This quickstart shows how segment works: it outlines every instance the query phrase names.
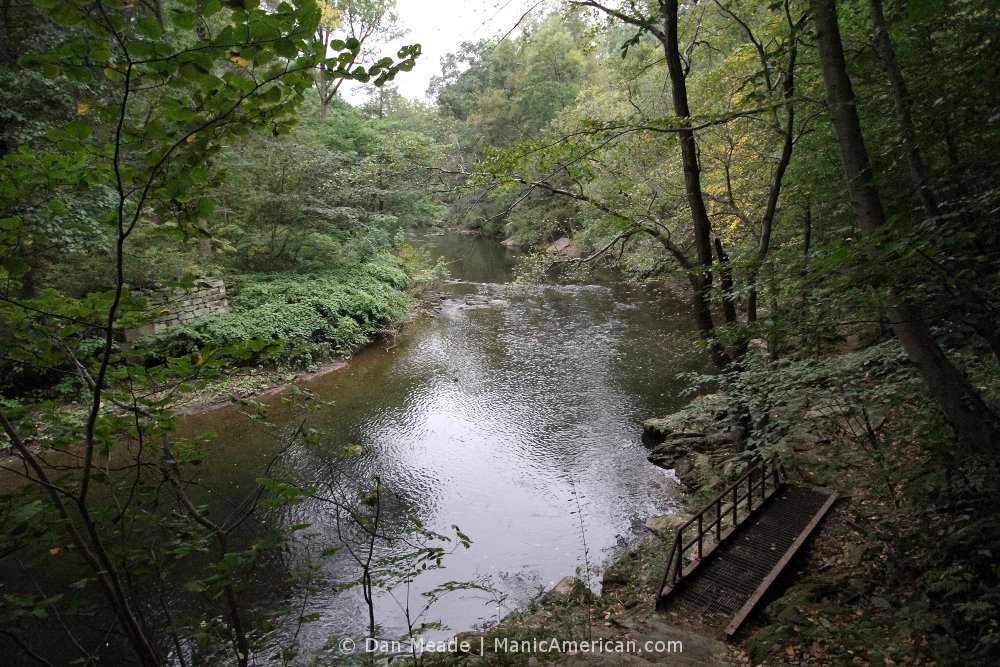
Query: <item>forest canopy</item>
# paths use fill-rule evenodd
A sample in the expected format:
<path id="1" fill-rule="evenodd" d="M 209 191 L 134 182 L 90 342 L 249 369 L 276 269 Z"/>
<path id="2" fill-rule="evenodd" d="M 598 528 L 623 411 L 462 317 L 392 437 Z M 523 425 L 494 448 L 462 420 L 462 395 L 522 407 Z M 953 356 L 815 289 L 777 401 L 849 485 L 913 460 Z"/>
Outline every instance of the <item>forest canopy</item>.
<path id="1" fill-rule="evenodd" d="M 0 591 L 0 633 L 19 655 L 52 665 L 31 623 L 57 617 L 82 665 L 97 662 L 103 649 L 86 628 L 88 615 L 113 617 L 115 641 L 140 664 L 252 664 L 306 617 L 292 608 L 270 616 L 244 601 L 255 572 L 306 526 L 246 541 L 237 529 L 264 505 L 294 505 L 324 490 L 270 468 L 227 516 L 211 515 L 202 504 L 197 467 L 210 456 L 212 436 L 181 437 L 178 428 L 181 397 L 247 369 L 311 370 L 393 333 L 410 315 L 423 287 L 446 275 L 413 238 L 414 231 L 473 233 L 525 249 L 524 280 L 574 280 L 595 267 L 622 281 L 679 284 L 711 372 L 692 381 L 724 392 L 741 462 L 773 453 L 791 458 L 785 415 L 805 387 L 821 386 L 890 416 L 892 437 L 870 435 L 872 466 L 911 525 L 888 528 L 895 555 L 884 576 L 907 585 L 890 607 L 899 633 L 885 631 L 879 648 L 908 661 L 986 660 L 1000 649 L 996 563 L 1000 382 L 1000 180 L 1000 15 L 995 4 L 978 0 L 570 0 L 542 5 L 496 36 L 467 42 L 443 59 L 423 101 L 407 99 L 393 86 L 421 58 L 420 35 L 408 35 L 391 0 L 138 0 L 3 0 L 0 7 L 0 441 L 6 473 L 25 485 L 3 497 L 0 561 L 27 560 L 41 589 Z M 159 317 L 150 295 L 163 289 L 189 290 L 217 277 L 227 285 L 228 310 L 133 339 L 124 335 Z M 382 488 L 375 478 L 353 504 L 331 499 L 375 544 Z M 441 564 L 443 538 L 416 523 L 415 564 Z M 183 588 L 185 613 L 154 632 L 166 607 L 146 591 Z M 46 573 L 71 544 L 76 583 Z M 315 435 L 302 427 L 274 437 L 306 442 Z M 307 412 L 317 404 L 306 392 L 288 400 Z M 371 571 L 356 579 L 371 607 Z M 295 641 L 277 651 L 286 665 L 297 657 Z M 572 257 L 545 251 L 562 238 Z M 262 425 L 267 412 L 247 405 Z M 453 544 L 469 546 L 457 527 Z"/>

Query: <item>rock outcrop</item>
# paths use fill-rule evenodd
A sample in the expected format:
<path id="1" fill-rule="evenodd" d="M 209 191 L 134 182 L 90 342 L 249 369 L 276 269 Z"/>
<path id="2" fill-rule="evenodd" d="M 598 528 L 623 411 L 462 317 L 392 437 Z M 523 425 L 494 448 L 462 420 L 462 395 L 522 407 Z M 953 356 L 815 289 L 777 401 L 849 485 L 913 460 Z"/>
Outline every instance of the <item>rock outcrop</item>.
<path id="1" fill-rule="evenodd" d="M 570 257 L 580 257 L 582 253 L 579 247 L 568 237 L 561 237 L 555 241 L 546 248 L 546 253 L 556 255 L 562 255 Z"/>
<path id="2" fill-rule="evenodd" d="M 584 603 L 592 601 L 595 598 L 593 593 L 582 580 L 574 576 L 566 576 L 561 579 L 553 588 L 545 593 L 542 597 L 542 601 L 546 603 L 561 602 L 571 602 Z"/>
<path id="3" fill-rule="evenodd" d="M 643 424 L 643 439 L 650 451 L 648 460 L 658 466 L 675 472 L 676 476 L 690 489 L 700 488 L 720 460 L 731 454 L 734 441 L 723 397 L 717 394 L 699 398 L 682 410 L 663 418 L 648 419 Z"/>

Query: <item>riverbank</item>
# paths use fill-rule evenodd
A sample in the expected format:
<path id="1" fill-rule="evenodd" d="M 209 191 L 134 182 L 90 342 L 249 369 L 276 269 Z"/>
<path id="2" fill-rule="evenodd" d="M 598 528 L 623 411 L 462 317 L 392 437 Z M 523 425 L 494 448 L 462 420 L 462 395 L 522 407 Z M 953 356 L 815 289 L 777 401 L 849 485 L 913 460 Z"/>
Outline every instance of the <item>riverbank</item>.
<path id="1" fill-rule="evenodd" d="M 780 454 L 791 483 L 814 484 L 836 490 L 841 497 L 769 599 L 728 645 L 679 617 L 655 614 L 654 603 L 675 527 L 743 469 L 734 450 L 727 404 L 730 398 L 722 394 L 704 395 L 673 415 L 647 420 L 644 427 L 650 462 L 675 471 L 684 486 L 683 512 L 648 519 L 644 541 L 615 558 L 603 573 L 601 596 L 593 596 L 569 580 L 537 600 L 534 606 L 481 633 L 491 647 L 497 638 L 528 640 L 552 637 L 623 642 L 647 637 L 652 628 L 662 640 L 681 638 L 686 644 L 682 656 L 629 655 L 612 660 L 579 651 L 571 655 L 534 655 L 534 660 L 560 659 L 571 664 L 797 664 L 956 664 L 960 644 L 972 647 L 962 664 L 979 664 L 996 649 L 995 561 L 990 560 L 995 535 L 976 551 L 956 548 L 968 540 L 982 541 L 989 520 L 976 518 L 968 501 L 957 511 L 966 525 L 954 526 L 955 508 L 929 505 L 905 474 L 931 460 L 921 441 L 913 438 L 914 420 L 891 392 L 864 403 L 845 388 L 874 384 L 880 375 L 909 372 L 893 343 L 883 343 L 807 363 L 787 362 L 772 371 L 778 382 L 789 382 L 789 392 L 771 396 L 771 437 L 766 451 Z M 474 658 L 486 664 L 533 664 L 524 656 L 507 653 Z"/>
<path id="2" fill-rule="evenodd" d="M 434 316 L 440 309 L 440 304 L 448 295 L 438 292 L 423 284 L 420 288 L 409 291 L 409 308 L 406 315 L 372 331 L 372 340 L 352 350 L 349 355 L 318 359 L 309 371 L 285 366 L 240 368 L 206 384 L 175 402 L 177 413 L 186 416 L 204 413 L 229 404 L 235 399 L 260 399 L 276 394 L 292 386 L 301 386 L 321 379 L 349 366 L 352 356 L 372 346 L 380 345 L 393 346 L 396 333 L 403 327 L 423 317 Z"/>
<path id="3" fill-rule="evenodd" d="M 406 244 L 397 256 L 381 256 L 375 261 L 336 268 L 320 276 L 299 277 L 284 275 L 255 277 L 246 275 L 234 280 L 230 293 L 230 311 L 220 316 L 210 316 L 190 325 L 172 328 L 151 339 L 140 341 L 153 358 L 197 353 L 204 345 L 225 345 L 262 340 L 281 341 L 279 348 L 227 368 L 175 399 L 174 406 L 179 415 L 199 414 L 238 400 L 268 397 L 290 386 L 311 382 L 344 368 L 352 356 L 371 345 L 391 345 L 401 326 L 433 312 L 444 296 L 432 288 L 445 275 L 442 268 Z M 170 391 L 170 384 L 149 389 L 161 392 Z"/>
<path id="4" fill-rule="evenodd" d="M 712 424 L 717 428 L 726 428 L 723 397 L 717 394 L 696 399 L 679 411 L 666 418 L 646 420 L 644 441 L 652 448 L 649 459 L 670 470 L 674 470 L 656 447 L 668 444 L 680 467 L 675 473 L 683 485 L 683 511 L 647 518 L 641 541 L 611 559 L 601 574 L 599 595 L 589 590 L 586 573 L 565 577 L 555 587 L 539 595 L 528 608 L 511 613 L 499 623 L 477 631 L 459 633 L 456 639 L 467 644 L 471 651 L 466 655 L 434 656 L 437 664 L 532 665 L 545 660 L 570 665 L 641 665 L 648 664 L 737 666 L 751 664 L 742 649 L 692 628 L 681 619 L 664 617 L 656 612 L 654 602 L 661 580 L 673 531 L 704 494 L 721 482 L 723 471 L 710 462 L 723 453 L 703 454 L 692 447 L 683 454 L 674 441 L 681 438 L 693 444 L 703 433 L 692 430 Z M 723 430 L 706 439 L 719 444 L 728 438 Z"/>

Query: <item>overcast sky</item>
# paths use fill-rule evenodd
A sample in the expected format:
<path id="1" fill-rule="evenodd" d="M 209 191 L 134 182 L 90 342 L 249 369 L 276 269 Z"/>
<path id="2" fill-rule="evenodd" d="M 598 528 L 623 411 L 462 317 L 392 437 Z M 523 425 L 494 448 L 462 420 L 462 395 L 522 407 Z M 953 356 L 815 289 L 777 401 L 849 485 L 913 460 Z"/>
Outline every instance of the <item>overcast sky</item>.
<path id="1" fill-rule="evenodd" d="M 535 0 L 396 0 L 399 23 L 410 31 L 407 35 L 387 49 L 386 54 L 395 56 L 395 51 L 402 44 L 418 43 L 422 44 L 422 54 L 413 70 L 398 74 L 395 83 L 402 94 L 412 98 L 423 99 L 431 77 L 440 73 L 440 60 L 446 53 L 457 51 L 462 42 L 502 35 L 511 30 L 526 11 L 536 5 L 552 4 Z M 348 100 L 356 101 L 357 91 L 347 90 L 345 96 Z"/>

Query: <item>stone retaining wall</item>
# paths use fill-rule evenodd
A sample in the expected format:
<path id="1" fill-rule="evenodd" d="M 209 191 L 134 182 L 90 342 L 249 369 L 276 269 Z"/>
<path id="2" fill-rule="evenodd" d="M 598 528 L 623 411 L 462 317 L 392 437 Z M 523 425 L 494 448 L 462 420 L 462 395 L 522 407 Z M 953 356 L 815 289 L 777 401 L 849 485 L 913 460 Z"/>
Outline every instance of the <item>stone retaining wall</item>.
<path id="1" fill-rule="evenodd" d="M 143 295 L 148 299 L 148 311 L 152 317 L 141 326 L 125 330 L 124 335 L 126 342 L 133 342 L 142 336 L 156 334 L 170 327 L 202 317 L 222 313 L 228 309 L 224 281 L 216 278 L 198 278 L 193 289 L 173 288 L 158 290 Z"/>

